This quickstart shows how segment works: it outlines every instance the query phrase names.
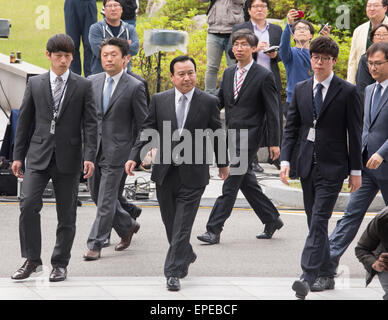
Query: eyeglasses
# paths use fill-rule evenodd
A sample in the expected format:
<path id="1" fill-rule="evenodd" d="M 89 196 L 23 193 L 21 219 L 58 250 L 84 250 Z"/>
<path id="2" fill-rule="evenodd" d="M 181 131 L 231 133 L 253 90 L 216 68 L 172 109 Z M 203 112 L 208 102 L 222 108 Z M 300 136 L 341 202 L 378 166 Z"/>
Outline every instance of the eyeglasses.
<path id="1" fill-rule="evenodd" d="M 367 61 L 368 66 L 371 67 L 379 67 L 387 62 L 388 62 L 388 61 L 377 61 L 375 62 Z"/>
<path id="2" fill-rule="evenodd" d="M 375 33 L 374 36 L 374 37 L 382 39 L 383 38 L 388 37 L 388 33 L 384 33 L 380 34 Z"/>
<path id="3" fill-rule="evenodd" d="M 383 6 L 382 4 L 368 4 L 367 3 L 366 8 L 371 9 L 376 9 L 380 7 L 384 7 Z"/>
<path id="4" fill-rule="evenodd" d="M 267 5 L 265 4 L 261 4 L 263 5 L 253 5 L 252 4 L 251 9 L 253 8 L 254 9 L 260 9 L 258 8 L 263 9 L 267 9 Z"/>
<path id="5" fill-rule="evenodd" d="M 309 27 L 305 26 L 307 27 L 297 27 L 296 26 L 295 31 L 309 31 L 310 30 Z"/>
<path id="6" fill-rule="evenodd" d="M 328 57 L 318 56 L 313 55 L 311 58 L 313 61 L 314 62 L 316 63 L 320 61 L 323 63 L 326 63 L 330 61 L 331 59 L 332 61 L 332 57 Z"/>
<path id="7" fill-rule="evenodd" d="M 103 7 L 111 9 L 113 8 L 117 8 L 121 7 L 121 5 L 117 3 L 115 4 L 108 4 Z"/>
<path id="8" fill-rule="evenodd" d="M 240 47 L 244 49 L 250 47 L 250 44 L 246 42 L 242 42 L 244 43 L 235 43 L 233 44 L 233 48 L 238 48 Z"/>

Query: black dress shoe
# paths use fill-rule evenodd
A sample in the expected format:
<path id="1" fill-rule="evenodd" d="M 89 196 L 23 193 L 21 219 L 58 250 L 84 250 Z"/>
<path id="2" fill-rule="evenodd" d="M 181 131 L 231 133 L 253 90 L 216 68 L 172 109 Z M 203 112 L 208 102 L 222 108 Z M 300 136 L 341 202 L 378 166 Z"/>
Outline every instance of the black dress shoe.
<path id="1" fill-rule="evenodd" d="M 168 277 L 167 280 L 167 289 L 170 291 L 179 291 L 181 287 L 180 284 L 179 278 L 175 277 Z"/>
<path id="2" fill-rule="evenodd" d="M 57 267 L 53 267 L 53 269 L 49 277 L 49 281 L 51 282 L 55 282 L 64 281 L 67 277 L 67 268 Z"/>
<path id="3" fill-rule="evenodd" d="M 43 271 L 42 263 L 29 260 L 26 260 L 22 267 L 17 270 L 11 277 L 12 279 L 16 280 L 20 280 L 28 278 L 33 273 L 39 273 Z"/>
<path id="4" fill-rule="evenodd" d="M 314 283 L 311 287 L 311 291 L 314 292 L 319 292 L 321 291 L 334 289 L 335 286 L 335 282 L 333 278 L 329 277 L 318 277 Z"/>
<path id="5" fill-rule="evenodd" d="M 208 231 L 203 234 L 199 236 L 197 236 L 197 239 L 204 242 L 211 244 L 218 244 L 220 241 L 220 237 L 219 233 L 218 235 Z"/>
<path id="6" fill-rule="evenodd" d="M 281 229 L 284 224 L 280 218 L 279 218 L 273 222 L 265 224 L 264 232 L 256 236 L 257 239 L 271 239 L 275 231 Z"/>
<path id="7" fill-rule="evenodd" d="M 264 171 L 264 169 L 258 164 L 260 163 L 253 163 L 252 166 L 252 170 L 257 173 L 263 173 Z"/>
<path id="8" fill-rule="evenodd" d="M 308 282 L 303 279 L 299 280 L 297 280 L 293 283 L 292 288 L 295 292 L 296 297 L 299 299 L 304 300 L 308 293 L 310 289 Z"/>

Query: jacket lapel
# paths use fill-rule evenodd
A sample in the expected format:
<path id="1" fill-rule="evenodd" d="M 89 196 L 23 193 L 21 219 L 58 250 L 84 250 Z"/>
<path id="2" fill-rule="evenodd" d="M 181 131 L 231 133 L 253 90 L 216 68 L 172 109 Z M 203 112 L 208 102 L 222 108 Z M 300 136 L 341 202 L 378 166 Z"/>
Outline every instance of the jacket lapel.
<path id="1" fill-rule="evenodd" d="M 175 106 L 175 89 L 172 89 L 166 98 L 166 110 L 167 114 L 166 118 L 171 120 L 171 126 L 172 134 L 178 128 L 177 121 Z"/>
<path id="2" fill-rule="evenodd" d="M 50 91 L 50 74 L 48 71 L 41 79 L 41 84 L 42 92 L 46 93 L 43 95 L 42 96 L 44 100 L 44 104 L 46 104 L 48 109 L 50 113 L 53 113 L 52 98 L 52 94 Z"/>
<path id="3" fill-rule="evenodd" d="M 319 118 L 325 111 L 330 103 L 339 92 L 342 88 L 342 85 L 340 81 L 339 82 L 337 76 L 334 75 L 334 76 L 327 91 L 325 99 L 324 99 L 322 108 L 318 117 L 319 120 Z"/>
<path id="4" fill-rule="evenodd" d="M 313 78 L 310 78 L 305 84 L 305 89 L 303 90 L 306 94 L 305 93 L 304 99 L 306 99 L 304 103 L 301 104 L 301 106 L 305 106 L 305 112 L 307 117 L 311 119 L 311 123 L 313 122 L 314 116 L 314 111 L 313 92 Z"/>
<path id="5" fill-rule="evenodd" d="M 97 97 L 96 101 L 97 111 L 103 113 L 103 91 L 106 77 L 104 73 L 103 75 L 96 79 L 97 80 L 92 79 L 92 81 L 96 81 L 96 90 L 95 92 Z"/>
<path id="6" fill-rule="evenodd" d="M 191 124 L 194 120 L 196 117 L 198 113 L 198 108 L 197 103 L 198 97 L 200 94 L 200 90 L 199 92 L 196 88 L 194 91 L 190 105 L 190 108 L 188 113 L 186 119 L 184 127 L 185 129 L 189 129 Z"/>
<path id="7" fill-rule="evenodd" d="M 128 79 L 126 77 L 126 72 L 123 72 L 123 73 L 117 84 L 115 89 L 110 99 L 109 104 L 105 113 L 106 115 L 112 107 L 116 100 L 120 97 L 123 92 L 127 87 L 127 83 Z"/>
<path id="8" fill-rule="evenodd" d="M 239 92 L 236 100 L 235 101 L 236 104 L 240 98 L 240 97 L 253 78 L 257 72 L 256 67 L 257 66 L 255 62 L 254 62 L 248 72 L 244 80 Z M 237 69 L 237 64 L 236 66 L 236 71 Z M 234 92 L 233 88 L 232 91 L 233 92 Z M 233 79 L 234 81 L 234 78 Z"/>
<path id="9" fill-rule="evenodd" d="M 388 99 L 388 88 L 386 88 L 381 98 L 380 99 L 377 109 L 374 115 L 373 119 L 371 119 L 371 126 L 372 126 L 382 109 L 383 105 L 384 106 Z"/>

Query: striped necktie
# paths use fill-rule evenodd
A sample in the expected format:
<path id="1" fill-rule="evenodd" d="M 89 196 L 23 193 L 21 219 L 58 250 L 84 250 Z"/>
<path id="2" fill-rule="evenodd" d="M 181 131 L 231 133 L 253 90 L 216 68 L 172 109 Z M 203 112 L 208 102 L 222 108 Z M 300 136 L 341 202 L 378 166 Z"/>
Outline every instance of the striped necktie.
<path id="1" fill-rule="evenodd" d="M 235 83 L 234 94 L 234 99 L 236 100 L 240 91 L 244 78 L 244 73 L 247 71 L 243 68 L 241 69 L 239 69 L 237 75 L 237 79 Z"/>
<path id="2" fill-rule="evenodd" d="M 53 95 L 54 104 L 53 106 L 54 110 L 55 108 L 59 109 L 59 105 L 62 94 L 63 88 L 63 79 L 59 76 L 57 76 L 55 80 L 55 87 Z"/>

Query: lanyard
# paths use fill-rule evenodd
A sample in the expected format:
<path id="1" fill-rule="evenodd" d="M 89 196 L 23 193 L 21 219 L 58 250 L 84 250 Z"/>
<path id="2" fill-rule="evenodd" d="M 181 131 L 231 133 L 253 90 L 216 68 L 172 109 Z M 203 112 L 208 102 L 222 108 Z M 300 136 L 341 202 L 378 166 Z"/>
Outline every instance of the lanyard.
<path id="1" fill-rule="evenodd" d="M 57 105 L 55 106 L 54 98 L 53 95 L 52 91 L 51 82 L 49 78 L 50 95 L 51 99 L 51 105 L 53 109 L 53 115 L 55 122 L 57 119 L 58 115 L 59 107 L 64 95 L 64 93 L 66 90 L 68 82 L 68 79 L 66 82 L 63 89 L 59 100 Z"/>

